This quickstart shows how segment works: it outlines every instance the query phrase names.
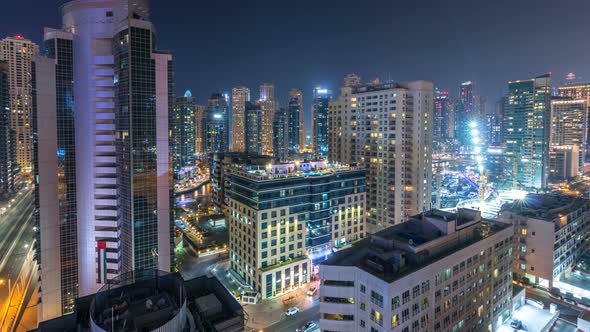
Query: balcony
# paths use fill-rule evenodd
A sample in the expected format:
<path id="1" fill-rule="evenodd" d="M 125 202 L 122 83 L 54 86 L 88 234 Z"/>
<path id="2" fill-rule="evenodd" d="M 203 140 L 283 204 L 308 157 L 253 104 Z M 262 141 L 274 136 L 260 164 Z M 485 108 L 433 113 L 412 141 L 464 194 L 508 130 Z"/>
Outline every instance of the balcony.
<path id="1" fill-rule="evenodd" d="M 341 320 L 337 320 L 325 319 L 321 318 L 319 322 L 322 330 L 335 331 L 354 331 L 356 330 L 355 321 L 353 320 L 349 321 Z"/>
<path id="2" fill-rule="evenodd" d="M 338 313 L 344 315 L 354 315 L 356 307 L 355 303 L 337 303 L 322 301 L 320 304 L 320 313 Z M 323 285 L 321 289 L 323 290 Z M 323 291 L 322 295 L 323 298 Z"/>
<path id="3" fill-rule="evenodd" d="M 332 286 L 322 285 L 320 288 L 320 293 L 322 297 L 326 296 L 344 298 L 354 298 L 355 296 L 355 287 L 337 286 Z"/>

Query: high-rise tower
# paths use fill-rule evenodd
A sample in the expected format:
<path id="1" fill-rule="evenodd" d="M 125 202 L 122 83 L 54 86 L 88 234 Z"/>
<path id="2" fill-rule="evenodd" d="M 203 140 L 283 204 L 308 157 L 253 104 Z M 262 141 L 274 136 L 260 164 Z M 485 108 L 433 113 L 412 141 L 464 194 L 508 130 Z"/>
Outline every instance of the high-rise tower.
<path id="1" fill-rule="evenodd" d="M 373 83 L 361 84 L 357 76 L 348 75 L 339 97 L 330 102 L 329 115 L 329 161 L 361 165 L 367 169 L 367 226 L 371 232 L 405 221 L 410 216 L 429 209 L 431 203 L 432 163 L 433 103 L 433 83 L 425 81 L 419 81 L 400 83 Z"/>
<path id="2" fill-rule="evenodd" d="M 262 153 L 269 156 L 273 154 L 273 124 L 275 113 L 278 107 L 278 102 L 275 95 L 274 89 L 274 85 L 267 83 L 265 83 L 260 86 L 260 95 L 259 104 L 262 111 L 263 118 L 262 129 Z"/>
<path id="3" fill-rule="evenodd" d="M 250 101 L 250 90 L 246 87 L 237 87 L 232 89 L 232 117 L 233 121 L 232 126 L 232 151 L 241 152 L 245 151 L 245 119 L 246 103 Z"/>
<path id="4" fill-rule="evenodd" d="M 219 93 L 213 93 L 208 102 L 208 106 L 206 110 L 204 129 L 204 147 L 205 153 L 212 157 L 213 154 L 218 153 L 223 153 L 228 151 L 229 143 L 229 130 L 228 107 L 227 103 L 223 95 Z"/>
<path id="5" fill-rule="evenodd" d="M 39 260 L 41 269 L 39 321 L 44 321 L 71 311 L 76 297 L 91 294 L 120 274 L 135 270 L 151 269 L 170 270 L 174 264 L 173 243 L 172 177 L 170 151 L 170 116 L 172 109 L 172 55 L 154 50 L 155 31 L 149 19 L 148 0 L 123 0 L 101 1 L 74 0 L 62 6 L 63 26 L 62 30 L 46 29 L 44 38 L 48 57 L 37 59 L 34 64 L 35 102 L 37 113 L 36 183 Z"/>
<path id="6" fill-rule="evenodd" d="M 507 167 L 512 170 L 513 187 L 520 187 L 541 189 L 546 187 L 550 134 L 551 112 L 550 108 L 551 90 L 551 76 L 547 74 L 533 79 L 512 81 L 508 83 L 508 94 L 505 100 L 503 129 L 503 139 L 507 149 L 506 153 L 514 167 Z"/>
<path id="7" fill-rule="evenodd" d="M 328 155 L 328 116 L 329 102 L 332 97 L 331 91 L 324 88 L 315 88 L 312 105 L 312 131 L 313 147 L 316 155 L 325 159 Z"/>
<path id="8" fill-rule="evenodd" d="M 188 89 L 182 97 L 177 97 L 175 101 L 172 117 L 172 151 L 175 175 L 178 175 L 183 168 L 195 166 L 195 99 Z"/>
<path id="9" fill-rule="evenodd" d="M 19 169 L 16 159 L 16 151 L 15 132 L 11 125 L 11 121 L 9 85 L 9 67 L 7 62 L 0 61 L 0 200 L 9 199 L 15 192 L 15 178 Z"/>
<path id="10" fill-rule="evenodd" d="M 0 60 L 8 62 L 9 101 L 11 113 L 11 125 L 16 135 L 16 145 L 17 161 L 20 168 L 25 171 L 31 171 L 33 164 L 33 123 L 32 80 L 32 59 L 38 55 L 39 50 L 38 45 L 19 34 L 14 37 L 10 37 L 0 40 Z"/>
<path id="11" fill-rule="evenodd" d="M 301 143 L 302 142 L 301 135 L 301 120 L 303 116 L 302 94 L 300 90 L 296 89 L 292 89 L 289 94 L 289 98 L 287 112 L 287 140 L 288 150 L 289 154 L 298 154 L 302 146 Z"/>

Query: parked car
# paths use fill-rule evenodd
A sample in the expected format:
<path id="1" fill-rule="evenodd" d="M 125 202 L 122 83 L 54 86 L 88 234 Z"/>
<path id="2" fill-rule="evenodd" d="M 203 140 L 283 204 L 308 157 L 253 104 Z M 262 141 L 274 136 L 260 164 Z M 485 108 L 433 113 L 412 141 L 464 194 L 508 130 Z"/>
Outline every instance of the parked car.
<path id="1" fill-rule="evenodd" d="M 317 323 L 313 322 L 315 321 L 311 321 L 307 323 L 306 323 L 303 328 L 303 332 L 307 332 L 312 330 L 318 327 Z"/>
<path id="2" fill-rule="evenodd" d="M 298 313 L 301 310 L 297 307 L 292 307 L 290 308 L 285 312 L 286 316 L 292 316 Z"/>
<path id="3" fill-rule="evenodd" d="M 307 295 L 311 296 L 315 295 L 316 291 L 317 293 L 317 289 L 316 287 L 312 287 L 307 291 Z"/>
<path id="4" fill-rule="evenodd" d="M 515 329 L 521 329 L 522 327 L 522 322 L 520 320 L 514 319 L 510 322 L 510 326 Z"/>

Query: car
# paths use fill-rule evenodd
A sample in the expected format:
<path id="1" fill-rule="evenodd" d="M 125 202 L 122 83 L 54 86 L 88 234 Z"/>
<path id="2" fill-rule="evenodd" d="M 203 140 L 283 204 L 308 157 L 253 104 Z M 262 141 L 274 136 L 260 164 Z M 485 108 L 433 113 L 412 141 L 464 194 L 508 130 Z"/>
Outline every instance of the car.
<path id="1" fill-rule="evenodd" d="M 314 321 L 310 321 L 304 325 L 302 331 L 305 332 L 311 331 L 319 326 Z"/>
<path id="2" fill-rule="evenodd" d="M 514 319 L 510 322 L 510 326 L 515 329 L 521 329 L 522 327 L 522 322 L 520 320 Z"/>
<path id="3" fill-rule="evenodd" d="M 290 308 L 285 312 L 286 316 L 292 316 L 298 313 L 301 310 L 297 307 L 292 307 Z"/>
<path id="4" fill-rule="evenodd" d="M 317 288 L 316 287 L 312 287 L 307 291 L 307 295 L 310 296 L 316 295 L 314 294 L 317 292 Z"/>

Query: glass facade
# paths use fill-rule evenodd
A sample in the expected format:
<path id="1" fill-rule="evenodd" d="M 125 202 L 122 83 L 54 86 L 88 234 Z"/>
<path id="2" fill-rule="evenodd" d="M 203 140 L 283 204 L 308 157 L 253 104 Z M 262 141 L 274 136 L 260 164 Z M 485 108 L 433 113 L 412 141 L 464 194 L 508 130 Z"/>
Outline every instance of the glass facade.
<path id="1" fill-rule="evenodd" d="M 328 93 L 324 93 L 318 89 L 314 90 L 313 111 L 313 144 L 316 156 L 324 158 L 328 157 L 328 118 L 329 102 L 331 97 Z"/>
<path id="2" fill-rule="evenodd" d="M 75 117 L 74 98 L 73 49 L 72 40 L 57 38 L 45 40 L 45 51 L 48 58 L 55 59 L 56 105 L 57 155 L 59 216 L 60 226 L 60 260 L 62 312 L 68 313 L 73 311 L 75 300 L 78 296 L 77 216 L 76 193 L 76 168 Z"/>
<path id="3" fill-rule="evenodd" d="M 190 94 L 190 90 L 182 97 L 178 97 L 173 108 L 172 119 L 172 151 L 174 166 L 174 172 L 176 176 L 183 168 L 195 166 L 195 100 Z"/>
<path id="4" fill-rule="evenodd" d="M 151 56 L 153 43 L 151 30 L 134 27 L 129 27 L 114 36 L 113 49 L 115 68 L 115 104 L 117 111 L 117 179 L 119 190 L 118 198 L 120 211 L 122 259 L 122 272 L 144 269 L 157 269 L 158 227 L 157 212 L 157 163 L 156 144 L 155 63 Z"/>
<path id="5" fill-rule="evenodd" d="M 301 101 L 296 97 L 291 97 L 288 104 L 287 121 L 288 119 L 287 138 L 288 153 L 299 153 L 300 149 L 300 117 L 302 116 Z"/>
<path id="6" fill-rule="evenodd" d="M 245 136 L 246 152 L 256 155 L 262 155 L 263 113 L 259 106 L 248 102 L 246 103 L 245 120 Z"/>
<path id="7" fill-rule="evenodd" d="M 506 154 L 510 157 L 511 165 L 506 168 L 512 171 L 513 187 L 536 188 L 545 188 L 547 183 L 547 173 L 549 149 L 551 108 L 550 110 L 551 88 L 550 75 L 545 75 L 529 80 L 509 82 L 508 94 L 505 100 L 503 131 L 503 136 L 506 147 Z"/>
<path id="8" fill-rule="evenodd" d="M 274 158 L 278 161 L 286 161 L 287 159 L 287 116 L 285 108 L 281 108 L 277 110 L 274 116 L 273 123 L 273 150 Z"/>
<path id="9" fill-rule="evenodd" d="M 16 132 L 11 128 L 10 101 L 8 75 L 9 66 L 6 62 L 0 61 L 0 200 L 8 199 L 15 193 L 15 177 L 19 170 L 16 159 Z"/>
<path id="10" fill-rule="evenodd" d="M 214 93 L 209 100 L 205 124 L 204 140 L 205 146 L 205 152 L 210 155 L 217 153 L 223 153 L 228 151 L 229 136 L 228 107 L 226 100 L 221 94 Z"/>

